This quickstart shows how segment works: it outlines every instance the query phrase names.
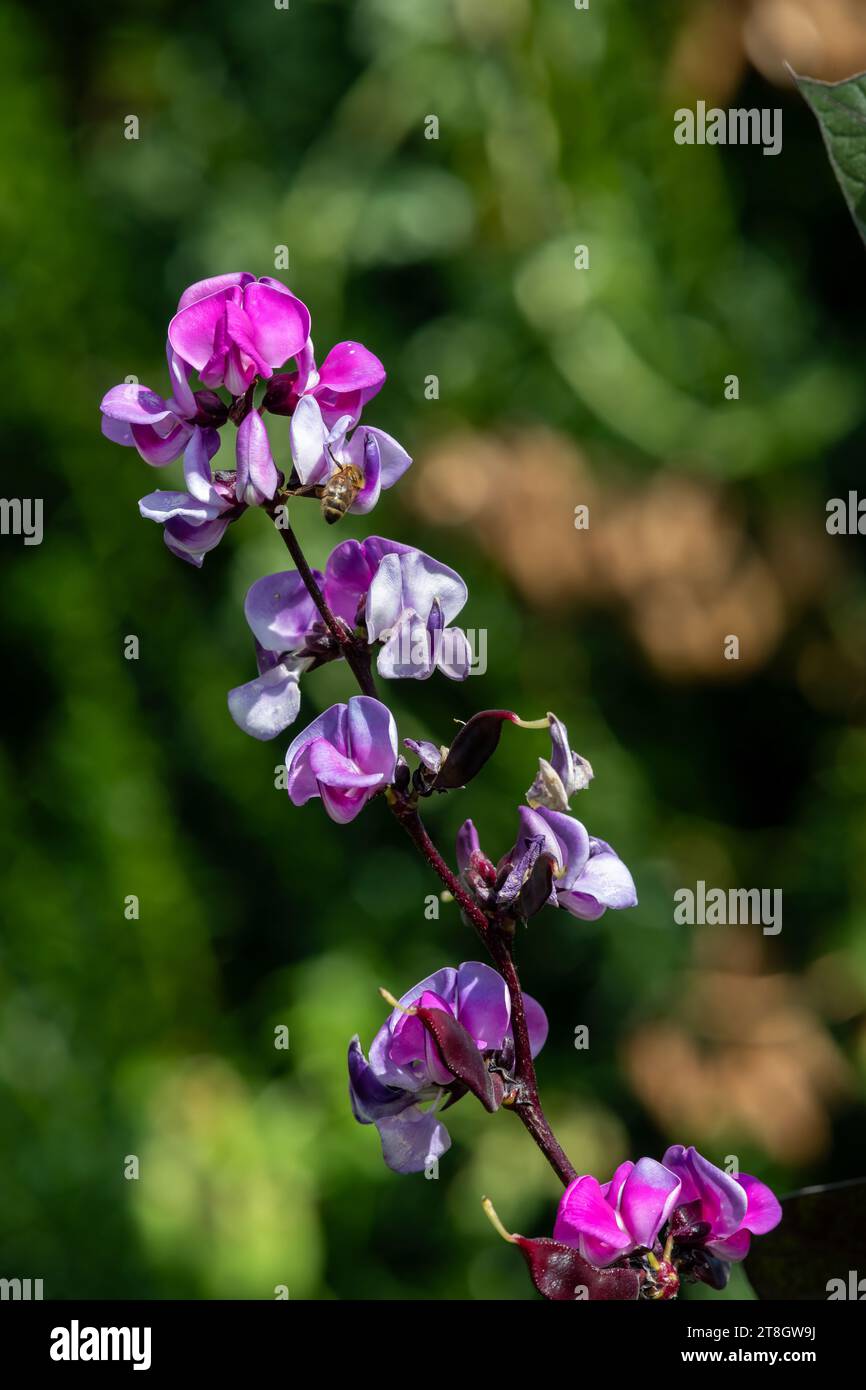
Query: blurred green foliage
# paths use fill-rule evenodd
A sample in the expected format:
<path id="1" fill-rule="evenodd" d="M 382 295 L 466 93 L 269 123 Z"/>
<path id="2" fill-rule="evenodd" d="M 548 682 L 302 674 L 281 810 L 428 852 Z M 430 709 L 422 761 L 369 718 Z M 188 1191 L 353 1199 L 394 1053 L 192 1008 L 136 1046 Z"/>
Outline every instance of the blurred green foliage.
<path id="1" fill-rule="evenodd" d="M 3 538 L 9 708 L 1 758 L 5 902 L 0 959 L 0 1274 L 44 1279 L 47 1297 L 250 1297 L 383 1298 L 532 1297 L 522 1265 L 486 1226 L 479 1199 L 488 1192 L 512 1229 L 549 1232 L 558 1184 L 517 1124 L 465 1102 L 450 1115 L 454 1143 L 435 1182 L 385 1171 L 374 1131 L 355 1126 L 346 1101 L 345 1046 L 355 1030 L 366 1044 L 384 1016 L 377 985 L 400 992 L 433 968 L 478 954 L 452 907 L 425 921 L 425 896 L 437 888 L 378 804 L 347 829 L 331 825 L 316 803 L 298 812 L 272 784 L 285 747 L 247 741 L 227 716 L 225 692 L 254 674 L 241 600 L 252 579 L 284 565 L 284 551 L 262 519 L 248 515 L 198 573 L 171 557 L 135 502 L 162 479 L 99 435 L 98 399 L 127 374 L 164 389 L 163 330 L 186 283 L 231 268 L 272 274 L 275 245 L 290 247 L 290 283 L 312 308 L 316 346 L 359 338 L 384 359 L 390 381 L 366 414 L 420 455 L 458 426 L 493 432 L 545 423 L 637 487 L 670 467 L 720 481 L 754 531 L 795 498 L 822 533 L 825 501 L 860 482 L 864 441 L 863 255 L 808 113 L 796 97 L 748 77 L 740 102 L 784 106 L 784 154 L 675 147 L 666 63 L 689 4 L 570 6 L 562 0 L 293 0 L 287 12 L 268 4 L 118 4 L 1 8 L 3 161 L 0 167 L 7 494 L 45 497 L 45 541 L 37 549 Z M 606 1178 L 617 1161 L 697 1136 L 669 1130 L 624 1063 L 624 1041 L 677 1012 L 694 960 L 695 928 L 673 926 L 672 891 L 725 864 L 732 883 L 785 888 L 784 930 L 762 963 L 800 998 L 816 961 L 836 962 L 819 1035 L 845 1081 L 768 1154 L 746 1124 L 725 1126 L 706 1147 L 783 1187 L 862 1172 L 866 883 L 862 666 L 832 707 L 811 701 L 798 676 L 801 652 L 815 633 L 863 646 L 863 540 L 838 539 L 843 571 L 748 678 L 675 682 L 651 664 L 615 610 L 533 611 L 508 574 L 462 532 L 421 523 L 396 487 L 371 519 L 375 531 L 415 542 L 466 574 L 471 594 L 466 623 L 490 630 L 489 671 L 463 685 L 401 683 L 387 692 L 403 733 L 446 740 L 454 719 L 489 705 L 562 715 L 597 775 L 580 813 L 633 867 L 642 906 L 587 926 L 548 912 L 519 946 L 524 982 L 552 1019 L 539 1073 L 548 1112 L 578 1168 Z M 430 807 L 430 828 L 446 851 L 463 816 L 471 813 L 491 854 L 505 852 L 544 738 L 515 733 L 471 790 Z M 302 719 L 349 693 L 348 672 L 332 665 L 306 682 Z M 311 509 L 297 520 L 311 560 L 321 565 L 330 544 Z M 724 403 L 720 382 L 734 370 L 744 384 L 740 403 Z M 573 270 L 575 243 L 591 245 L 591 272 Z M 139 635 L 140 660 L 123 660 L 124 636 Z M 576 1025 L 590 1026 L 590 1051 L 574 1050 Z M 140 921 L 124 920 L 126 895 L 139 895 Z M 139 141 L 122 137 L 127 114 L 140 117 Z M 428 373 L 440 376 L 440 400 L 423 396 Z M 439 116 L 439 140 L 423 138 L 428 114 Z M 139 1157 L 139 1180 L 123 1178 L 127 1155 Z M 289 1051 L 273 1047 L 279 1024 L 290 1029 Z"/>

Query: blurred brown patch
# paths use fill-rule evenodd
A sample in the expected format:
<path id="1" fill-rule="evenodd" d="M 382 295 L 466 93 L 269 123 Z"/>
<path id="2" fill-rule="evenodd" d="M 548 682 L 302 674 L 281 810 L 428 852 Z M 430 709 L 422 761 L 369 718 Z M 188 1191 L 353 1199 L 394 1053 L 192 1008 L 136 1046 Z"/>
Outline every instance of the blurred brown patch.
<path id="1" fill-rule="evenodd" d="M 750 534 L 730 494 L 711 480 L 670 472 L 657 473 L 644 483 L 616 482 L 607 471 L 603 484 L 572 441 L 551 431 L 534 428 L 505 439 L 460 431 L 439 443 L 414 467 L 409 494 L 411 505 L 431 523 L 467 526 L 492 560 L 506 571 L 528 602 L 538 608 L 560 608 L 571 601 L 618 610 L 653 665 L 667 679 L 736 679 L 761 666 L 771 656 L 789 624 L 807 607 L 819 604 L 839 568 L 839 558 L 817 517 L 800 515 L 793 507 L 775 513 L 760 541 Z M 575 509 L 582 504 L 589 508 L 589 529 L 575 528 Z M 725 640 L 732 635 L 739 640 L 739 659 L 725 659 Z"/>
<path id="2" fill-rule="evenodd" d="M 684 972 L 669 1016 L 645 1024 L 633 1034 L 624 1047 L 624 1064 L 634 1090 L 664 1131 L 712 1147 L 742 1135 L 779 1161 L 799 1165 L 813 1162 L 829 1149 L 832 1108 L 854 1090 L 854 1073 L 828 1031 L 822 1013 L 837 1019 L 839 1001 L 846 1017 L 863 1012 L 866 999 L 851 983 L 851 973 L 838 958 L 817 963 L 804 982 L 787 973 L 768 973 L 763 958 L 763 947 L 753 930 L 726 927 L 698 931 L 694 955 L 710 957 Z"/>
<path id="3" fill-rule="evenodd" d="M 674 91 L 689 91 L 715 103 L 727 101 L 741 84 L 747 62 L 777 86 L 790 86 L 792 81 L 786 63 L 798 72 L 828 81 L 838 81 L 866 68 L 866 3 L 862 0 L 700 0 L 687 10 L 670 58 L 667 82 Z"/>

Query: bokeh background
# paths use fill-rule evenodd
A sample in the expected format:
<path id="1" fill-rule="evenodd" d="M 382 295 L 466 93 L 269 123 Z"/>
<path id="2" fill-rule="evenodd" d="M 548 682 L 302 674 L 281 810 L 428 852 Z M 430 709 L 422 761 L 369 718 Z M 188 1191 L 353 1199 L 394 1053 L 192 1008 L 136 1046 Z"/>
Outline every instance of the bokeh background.
<path id="1" fill-rule="evenodd" d="M 273 789 L 285 745 L 248 741 L 227 716 L 225 691 L 255 674 L 241 600 L 252 579 L 285 566 L 282 545 L 261 517 L 246 516 L 198 572 L 171 557 L 135 502 L 167 479 L 99 435 L 102 392 L 129 373 L 163 390 L 165 326 L 186 283 L 230 268 L 274 273 L 274 246 L 290 247 L 289 283 L 311 305 L 317 346 L 356 337 L 381 355 L 391 375 L 366 417 L 404 440 L 417 464 L 370 519 L 376 532 L 414 542 L 462 571 L 471 586 L 466 626 L 488 629 L 488 672 L 465 683 L 393 684 L 388 693 L 403 734 L 447 740 L 455 718 L 503 704 L 530 718 L 555 708 L 597 775 L 578 812 L 634 869 L 641 906 L 590 925 L 547 911 L 519 944 L 523 981 L 552 1019 L 539 1073 L 547 1110 L 579 1170 L 607 1177 L 620 1159 L 692 1141 L 717 1162 L 729 1154 L 782 1189 L 861 1174 L 866 1166 L 866 795 L 864 538 L 826 535 L 825 503 L 861 485 L 866 436 L 864 255 L 813 124 L 783 66 L 834 79 L 866 66 L 866 5 L 843 0 L 571 5 L 567 0 L 317 0 L 127 4 L 2 5 L 2 191 L 5 493 L 46 499 L 42 547 L 3 538 L 7 708 L 2 752 L 4 913 L 0 954 L 0 1275 L 43 1278 L 46 1297 L 211 1297 L 416 1298 L 534 1297 L 520 1260 L 486 1225 L 479 1199 L 489 1193 L 510 1229 L 550 1231 L 558 1184 L 518 1124 L 465 1101 L 449 1114 L 453 1145 L 435 1180 L 392 1175 L 347 1108 L 344 1052 L 353 1031 L 367 1043 L 384 1015 L 377 985 L 400 992 L 433 968 L 479 954 L 452 906 L 426 921 L 425 896 L 437 887 L 380 806 L 344 829 Z M 514 731 L 473 787 L 430 806 L 429 825 L 444 849 L 469 813 L 494 857 L 507 848 L 545 736 Z M 784 109 L 784 152 L 675 146 L 672 111 L 696 100 Z M 673 892 L 696 883 L 784 889 L 784 929 L 675 926 Z M 352 689 L 346 669 L 331 665 L 305 682 L 303 721 Z M 296 520 L 315 563 L 331 543 L 310 506 Z M 723 399 L 726 374 L 740 376 L 740 401 Z M 740 636 L 740 660 L 723 659 L 725 635 Z M 123 139 L 126 115 L 139 116 L 139 141 Z M 140 920 L 124 919 L 126 895 L 139 895 Z M 139 636 L 139 660 L 123 659 L 126 635 Z M 140 1158 L 140 1180 L 124 1179 L 125 1156 Z M 590 530 L 572 524 L 579 503 L 590 505 Z M 590 269 L 573 268 L 579 243 L 590 246 Z M 590 1027 L 590 1050 L 574 1049 L 579 1024 Z M 277 1026 L 290 1028 L 289 1051 L 274 1049 Z M 270 431 L 285 460 L 285 424 Z"/>

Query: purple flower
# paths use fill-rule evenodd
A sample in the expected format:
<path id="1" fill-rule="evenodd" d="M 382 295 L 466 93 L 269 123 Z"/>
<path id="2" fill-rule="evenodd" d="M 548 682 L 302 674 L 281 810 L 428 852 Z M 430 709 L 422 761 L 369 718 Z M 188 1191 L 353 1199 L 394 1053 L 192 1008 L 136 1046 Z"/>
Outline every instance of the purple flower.
<path id="1" fill-rule="evenodd" d="M 568 812 L 570 799 L 577 791 L 586 789 L 594 774 L 588 761 L 570 749 L 567 728 L 552 712 L 548 716 L 552 746 L 551 761 L 540 758 L 538 774 L 526 794 L 527 803 L 534 808 L 545 808 L 560 812 Z"/>
<path id="2" fill-rule="evenodd" d="M 195 428 L 184 452 L 184 472 L 187 492 L 158 490 L 142 499 L 139 504 L 141 515 L 165 525 L 164 540 L 171 551 L 200 568 L 205 554 L 218 544 L 229 524 L 251 505 L 263 505 L 273 498 L 281 478 L 273 460 L 264 423 L 256 411 L 250 411 L 238 429 L 236 445 L 236 472 L 222 471 L 213 476 L 209 461 L 220 445 L 216 431 Z"/>
<path id="3" fill-rule="evenodd" d="M 140 514 L 163 525 L 165 545 L 176 555 L 197 567 L 201 567 L 204 555 L 218 544 L 229 524 L 245 510 L 245 504 L 237 501 L 236 476 L 234 472 L 219 472 L 213 476 L 209 461 L 219 444 L 215 431 L 195 429 L 184 452 L 184 470 L 187 492 L 158 490 L 140 499 L 139 506 Z"/>
<path id="4" fill-rule="evenodd" d="M 541 808 L 535 810 L 522 806 L 519 811 L 520 831 L 516 848 L 517 855 L 525 851 L 531 842 L 540 840 L 542 851 L 551 856 L 555 864 L 551 903 L 584 920 L 596 920 L 607 908 L 622 909 L 637 905 L 636 889 L 630 872 L 609 844 L 589 835 L 581 822 L 566 814 Z"/>
<path id="5" fill-rule="evenodd" d="M 782 1212 L 779 1202 L 769 1187 L 753 1176 L 744 1173 L 734 1177 L 715 1166 L 693 1148 L 675 1144 L 666 1151 L 662 1162 L 679 1180 L 681 1188 L 677 1203 L 681 1218 L 674 1233 L 674 1241 L 687 1246 L 702 1245 L 713 1255 L 726 1262 L 741 1261 L 748 1253 L 752 1234 L 763 1234 L 773 1229 L 781 1220 Z"/>
<path id="6" fill-rule="evenodd" d="M 137 449 L 144 461 L 155 467 L 164 467 L 182 454 L 197 426 L 210 425 L 218 427 L 227 419 L 226 406 L 211 392 L 193 393 L 188 381 L 190 366 L 181 360 L 167 343 L 167 358 L 173 393 L 167 400 L 148 387 L 133 383 L 125 383 L 111 388 L 101 400 L 102 433 L 114 442 Z"/>
<path id="7" fill-rule="evenodd" d="M 427 678 L 436 667 L 454 679 L 464 678 L 469 668 L 468 642 L 460 629 L 436 627 L 436 622 L 457 613 L 465 601 L 467 588 L 455 572 L 412 547 L 375 536 L 364 541 L 346 540 L 332 551 L 323 574 L 313 570 L 313 576 L 332 612 L 352 629 L 366 627 L 368 641 L 384 640 L 377 664 L 381 676 Z M 256 642 L 259 677 L 229 693 L 229 708 L 240 727 L 257 738 L 272 738 L 298 716 L 298 673 L 337 654 L 321 617 L 297 571 L 284 571 L 256 581 L 247 592 L 244 612 Z M 241 493 L 241 436 L 258 417 L 255 412 L 246 418 L 239 434 L 238 497 Z M 265 439 L 259 443 L 262 459 L 271 460 Z M 288 668 L 284 680 L 274 673 L 277 666 Z M 258 491 L 264 486 L 263 468 L 253 475 L 259 478 Z M 242 495 L 250 499 L 250 484 Z"/>
<path id="8" fill-rule="evenodd" d="M 479 962 L 464 962 L 458 969 L 446 966 L 408 990 L 374 1039 L 366 1059 L 356 1035 L 349 1046 L 349 1087 L 353 1112 L 359 1123 L 377 1125 L 385 1163 L 395 1171 L 404 1173 L 421 1171 L 450 1148 L 450 1136 L 438 1116 L 439 1109 L 465 1092 L 445 1065 L 430 1035 L 418 1018 L 403 1011 L 413 1004 L 444 1011 L 464 1026 L 483 1055 L 508 1063 L 513 1049 L 510 1015 L 510 998 L 505 983 L 496 971 Z M 547 1020 L 541 1007 L 528 996 L 524 996 L 533 1057 L 539 1052 L 547 1036 Z"/>
<path id="9" fill-rule="evenodd" d="M 329 816 L 341 824 L 355 818 L 367 801 L 393 781 L 397 761 L 398 743 L 396 724 L 390 711 L 379 700 L 366 696 L 353 696 L 346 705 L 337 704 L 327 710 L 293 740 L 286 754 L 287 790 L 294 805 L 301 806 L 314 797 L 320 797 Z"/>
<path id="10" fill-rule="evenodd" d="M 495 866 L 481 851 L 474 825 L 468 820 L 458 834 L 457 855 L 464 881 L 479 901 L 490 909 L 515 911 L 520 916 L 532 916 L 546 903 L 563 908 L 583 920 L 596 920 L 607 908 L 622 909 L 638 904 L 632 875 L 609 844 L 590 836 L 583 824 L 569 815 L 541 808 L 520 807 L 519 812 L 519 836 L 513 849 Z M 538 875 L 544 861 L 549 870 L 541 888 Z"/>
<path id="11" fill-rule="evenodd" d="M 242 272 L 213 277 L 190 286 L 182 295 L 168 331 L 170 345 L 181 358 L 195 368 L 205 386 L 216 388 L 224 384 L 235 397 L 244 394 L 257 375 L 268 380 L 275 369 L 302 352 L 309 338 L 310 316 L 306 306 L 277 280 Z"/>
<path id="12" fill-rule="evenodd" d="M 681 1187 L 679 1178 L 662 1164 L 648 1158 L 641 1158 L 637 1164 L 627 1161 L 618 1167 L 611 1181 L 602 1185 L 591 1175 L 581 1176 L 570 1183 L 560 1201 L 554 1232 L 554 1239 L 574 1248 L 593 1265 L 604 1268 L 639 1248 L 652 1249 L 660 1231 L 677 1205 Z"/>
<path id="13" fill-rule="evenodd" d="M 306 660 L 289 654 L 280 656 L 264 649 L 256 643 L 256 657 L 259 674 L 257 678 L 231 690 L 228 695 L 228 707 L 234 721 L 245 732 L 260 740 L 268 740 L 283 732 L 297 717 L 300 706 L 300 676 L 310 663 Z"/>
<path id="14" fill-rule="evenodd" d="M 622 1163 L 609 1183 L 600 1185 L 593 1176 L 582 1176 L 569 1185 L 560 1202 L 553 1239 L 576 1249 L 591 1264 L 601 1268 L 615 1265 L 640 1269 L 645 1298 L 674 1297 L 682 1280 L 706 1282 L 716 1288 L 725 1287 L 731 1262 L 742 1260 L 748 1252 L 752 1234 L 763 1234 L 777 1226 L 782 1214 L 780 1204 L 768 1186 L 745 1173 L 735 1178 L 714 1166 L 694 1149 L 677 1145 L 669 1147 L 661 1163 L 648 1158 Z"/>
<path id="15" fill-rule="evenodd" d="M 452 679 L 463 680 L 469 675 L 472 656 L 468 641 L 462 630 L 448 626 L 465 605 L 468 595 L 466 584 L 455 571 L 417 550 L 383 555 L 367 593 L 366 618 L 368 641 L 384 643 L 377 660 L 377 669 L 384 678 L 428 679 L 436 668 Z"/>
<path id="16" fill-rule="evenodd" d="M 312 342 L 308 341 L 298 359 L 297 371 L 272 378 L 265 396 L 265 409 L 275 414 L 292 415 L 302 397 L 309 396 L 315 399 L 328 430 L 343 416 L 356 423 L 365 405 L 381 388 L 386 378 L 385 369 L 377 357 L 360 343 L 350 341 L 339 343 L 329 351 L 320 369 L 316 368 Z"/>
<path id="17" fill-rule="evenodd" d="M 229 691 L 228 703 L 231 716 L 242 730 L 261 740 L 274 737 L 290 725 L 298 715 L 300 703 L 299 677 L 319 656 L 325 640 L 324 625 L 300 575 L 294 570 L 265 577 L 255 582 L 248 591 L 244 606 L 245 616 L 254 636 L 258 677 Z M 323 575 L 313 570 L 315 581 L 322 587 Z"/>
<path id="18" fill-rule="evenodd" d="M 322 485 L 340 468 L 351 466 L 360 471 L 364 481 L 350 509 L 353 513 L 364 514 L 374 509 L 382 490 L 390 488 L 411 465 L 411 457 L 394 439 L 382 430 L 366 426 L 353 429 L 354 419 L 350 412 L 341 415 L 332 425 L 328 424 L 315 395 L 303 395 L 299 401 L 292 417 L 290 429 L 291 450 L 296 472 L 303 487 Z"/>

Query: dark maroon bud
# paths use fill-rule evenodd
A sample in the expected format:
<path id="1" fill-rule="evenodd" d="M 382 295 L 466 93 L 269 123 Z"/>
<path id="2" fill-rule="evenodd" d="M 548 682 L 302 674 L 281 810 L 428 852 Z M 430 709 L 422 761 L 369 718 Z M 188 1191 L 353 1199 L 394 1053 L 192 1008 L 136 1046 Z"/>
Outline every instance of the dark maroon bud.
<path id="1" fill-rule="evenodd" d="M 441 1009 L 416 1006 L 415 1012 L 433 1039 L 444 1066 L 478 1098 L 489 1112 L 494 1112 L 500 1107 L 504 1091 L 504 1084 L 500 1075 L 490 1070 L 472 1035 L 458 1020 Z"/>
<path id="2" fill-rule="evenodd" d="M 710 1223 L 701 1220 L 701 1206 L 699 1200 L 676 1208 L 667 1226 L 667 1234 L 672 1236 L 677 1245 L 700 1244 L 709 1235 L 711 1228 Z"/>
<path id="3" fill-rule="evenodd" d="M 553 857 L 545 853 L 538 856 L 516 900 L 515 906 L 517 915 L 526 920 L 537 914 L 550 899 L 556 862 Z"/>
<path id="4" fill-rule="evenodd" d="M 402 756 L 398 756 L 395 771 L 393 783 L 395 788 L 399 793 L 403 794 L 409 789 L 410 781 L 410 771 L 408 763 Z"/>
<path id="5" fill-rule="evenodd" d="M 683 1282 L 701 1282 L 718 1291 L 723 1290 L 727 1285 L 730 1274 L 730 1263 L 712 1254 L 704 1248 L 699 1246 L 684 1247 L 674 1246 L 677 1268 Z"/>
<path id="6" fill-rule="evenodd" d="M 515 1240 L 525 1258 L 534 1286 L 543 1297 L 552 1301 L 637 1301 L 641 1288 L 641 1274 L 636 1269 L 621 1267 L 598 1269 L 583 1259 L 577 1250 L 549 1238 L 530 1239 L 515 1235 Z"/>
<path id="7" fill-rule="evenodd" d="M 244 394 L 234 398 L 228 410 L 228 416 L 236 426 L 240 425 L 253 407 L 253 399 L 255 383 L 253 381 Z"/>
<path id="8" fill-rule="evenodd" d="M 275 374 L 269 381 L 263 401 L 263 409 L 268 412 L 277 415 L 289 416 L 293 414 L 298 402 L 297 385 L 298 376 L 297 372 Z"/>
<path id="9" fill-rule="evenodd" d="M 515 722 L 517 717 L 512 711 L 483 711 L 472 716 L 460 729 L 454 739 L 433 785 L 434 790 L 443 791 L 461 788 L 474 778 L 492 755 L 498 744 L 504 722 Z"/>
<path id="10" fill-rule="evenodd" d="M 204 389 L 195 393 L 197 411 L 192 423 L 205 427 L 220 428 L 226 421 L 228 417 L 228 407 L 225 403 L 214 391 Z"/>

